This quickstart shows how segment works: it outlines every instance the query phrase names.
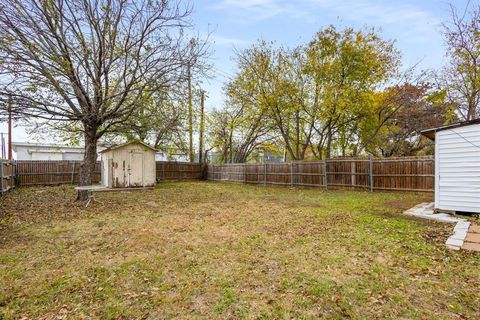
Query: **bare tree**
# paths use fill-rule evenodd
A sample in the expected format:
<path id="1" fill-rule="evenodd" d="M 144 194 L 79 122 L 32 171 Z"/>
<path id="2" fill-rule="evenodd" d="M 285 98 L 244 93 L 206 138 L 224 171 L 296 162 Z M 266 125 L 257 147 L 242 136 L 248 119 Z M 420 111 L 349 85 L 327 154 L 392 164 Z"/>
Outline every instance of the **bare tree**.
<path id="1" fill-rule="evenodd" d="M 451 21 L 443 25 L 443 33 L 447 47 L 448 64 L 443 70 L 438 78 L 440 86 L 446 89 L 449 98 L 451 102 L 457 105 L 457 109 L 459 113 L 464 120 L 470 120 L 479 117 L 480 113 L 479 106 L 480 108 L 480 5 L 477 4 L 470 12 L 467 7 L 464 13 L 459 14 L 456 8 L 452 4 L 451 9 Z"/>
<path id="2" fill-rule="evenodd" d="M 80 172 L 80 185 L 91 185 L 96 159 L 96 148 L 98 139 L 108 132 L 114 131 L 119 124 L 125 125 L 142 105 L 156 92 L 186 79 L 187 66 L 195 64 L 206 51 L 206 45 L 196 37 L 192 40 L 191 24 L 188 19 L 192 9 L 178 1 L 124 0 L 0 0 L 0 72 L 1 76 L 0 95 L 13 97 L 13 112 L 19 115 L 47 121 L 56 121 L 81 130 L 85 141 L 85 156 Z M 86 194 L 79 194 L 79 198 L 85 198 Z"/>

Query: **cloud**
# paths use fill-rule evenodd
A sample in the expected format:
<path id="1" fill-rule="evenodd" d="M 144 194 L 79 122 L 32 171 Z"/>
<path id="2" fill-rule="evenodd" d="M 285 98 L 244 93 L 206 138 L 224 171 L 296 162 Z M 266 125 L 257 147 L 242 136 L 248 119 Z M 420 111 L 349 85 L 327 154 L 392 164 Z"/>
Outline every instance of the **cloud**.
<path id="1" fill-rule="evenodd" d="M 282 0 L 222 0 L 212 8 L 219 10 L 223 10 L 236 16 L 237 20 L 247 23 L 252 21 L 260 21 L 269 19 L 281 15 L 285 15 L 291 17 L 297 17 L 305 15 L 306 11 L 302 10 L 297 4 L 292 4 L 292 1 Z"/>
<path id="2" fill-rule="evenodd" d="M 215 44 L 223 46 L 238 46 L 238 47 L 247 45 L 251 44 L 251 41 L 232 37 L 227 37 L 216 34 L 210 34 L 209 39 L 215 43 Z"/>
<path id="3" fill-rule="evenodd" d="M 372 0 L 298 0 L 294 2 L 285 0 L 222 0 L 212 8 L 221 10 L 242 22 L 247 23 L 266 20 L 279 16 L 283 16 L 290 19 L 301 19 L 303 23 L 319 23 L 319 16 L 324 15 L 336 16 L 342 20 L 378 26 L 398 25 L 402 28 L 401 32 L 406 36 L 417 38 L 426 35 L 438 34 L 439 18 L 415 5 L 400 1 Z"/>
<path id="4" fill-rule="evenodd" d="M 328 10 L 330 14 L 334 14 L 347 21 L 353 21 L 370 25 L 383 26 L 399 26 L 402 28 L 401 33 L 406 36 L 410 36 L 416 38 L 423 37 L 427 34 L 429 35 L 438 34 L 438 27 L 440 23 L 440 19 L 431 13 L 426 11 L 415 5 L 399 1 L 358 0 L 345 0 L 341 1 L 329 0 L 304 0 L 311 6 L 316 6 Z"/>

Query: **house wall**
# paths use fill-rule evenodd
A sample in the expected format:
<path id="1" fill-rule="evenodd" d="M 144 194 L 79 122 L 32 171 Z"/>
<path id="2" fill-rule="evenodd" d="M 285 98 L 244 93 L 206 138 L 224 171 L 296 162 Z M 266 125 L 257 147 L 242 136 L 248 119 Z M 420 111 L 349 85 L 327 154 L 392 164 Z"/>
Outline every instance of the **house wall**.
<path id="1" fill-rule="evenodd" d="M 41 152 L 33 151 L 35 152 L 28 153 L 30 160 L 44 160 L 53 161 L 64 160 L 63 158 L 63 154 L 59 152 Z"/>
<path id="2" fill-rule="evenodd" d="M 84 152 L 78 153 L 80 152 L 75 152 L 75 153 L 66 151 L 68 152 L 63 153 L 63 160 L 70 161 L 82 161 L 84 158 Z"/>
<path id="3" fill-rule="evenodd" d="M 66 147 L 58 146 L 54 146 L 42 145 L 36 146 L 34 144 L 30 145 L 12 145 L 15 152 L 15 159 L 20 161 L 25 160 L 39 160 L 58 161 L 62 160 L 69 161 L 79 161 L 83 160 L 84 154 L 83 148 Z"/>
<path id="4" fill-rule="evenodd" d="M 444 130 L 437 132 L 435 139 L 436 148 L 435 157 L 435 208 L 443 210 L 461 211 L 472 212 L 480 212 L 480 124 L 476 124 L 467 126 Z"/>

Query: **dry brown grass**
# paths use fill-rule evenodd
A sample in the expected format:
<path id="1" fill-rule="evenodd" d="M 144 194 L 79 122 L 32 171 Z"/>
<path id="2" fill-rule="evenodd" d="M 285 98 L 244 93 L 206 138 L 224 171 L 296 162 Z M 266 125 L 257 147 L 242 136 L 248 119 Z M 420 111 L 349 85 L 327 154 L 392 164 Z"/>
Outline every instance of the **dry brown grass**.
<path id="1" fill-rule="evenodd" d="M 101 193 L 98 198 L 106 204 L 86 209 L 75 201 L 72 187 L 26 188 L 12 191 L 1 201 L 0 244 L 0 316 L 6 319 L 23 317 L 47 319 L 62 318 L 184 318 L 436 318 L 479 318 L 480 258 L 472 253 L 446 251 L 443 243 L 451 226 L 429 224 L 400 215 L 400 211 L 428 198 L 426 195 L 309 190 L 194 182 L 162 184 L 150 191 Z"/>

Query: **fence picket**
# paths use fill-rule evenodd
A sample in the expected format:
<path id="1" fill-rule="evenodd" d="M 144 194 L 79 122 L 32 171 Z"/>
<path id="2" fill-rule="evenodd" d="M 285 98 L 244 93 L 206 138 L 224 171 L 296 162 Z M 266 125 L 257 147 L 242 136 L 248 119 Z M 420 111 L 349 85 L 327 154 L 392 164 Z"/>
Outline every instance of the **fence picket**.
<path id="1" fill-rule="evenodd" d="M 65 183 L 75 184 L 78 180 L 79 172 L 81 161 L 17 161 L 17 175 L 22 186 L 47 185 L 53 185 Z M 156 173 L 157 177 L 164 180 L 202 179 L 201 165 L 197 163 L 188 163 L 169 161 L 156 161 Z M 94 175 L 94 183 L 99 183 L 101 179 L 100 173 L 101 169 L 100 162 L 97 162 Z"/>
<path id="2" fill-rule="evenodd" d="M 256 184 L 294 186 L 322 187 L 326 189 L 333 187 L 360 189 L 366 189 L 371 191 L 384 190 L 434 192 L 434 158 L 430 156 L 425 157 L 383 158 L 351 158 L 331 159 L 320 161 L 297 161 L 289 163 L 230 164 L 218 165 L 209 165 L 207 179 L 213 181 L 252 183 Z M 257 173 L 263 170 L 263 174 L 249 174 L 247 179 L 242 179 L 241 175 L 248 171 Z"/>

